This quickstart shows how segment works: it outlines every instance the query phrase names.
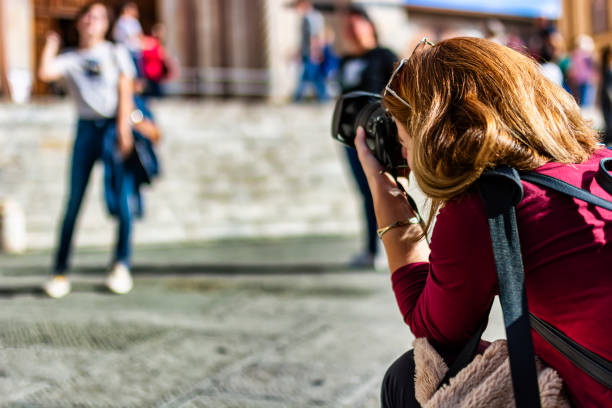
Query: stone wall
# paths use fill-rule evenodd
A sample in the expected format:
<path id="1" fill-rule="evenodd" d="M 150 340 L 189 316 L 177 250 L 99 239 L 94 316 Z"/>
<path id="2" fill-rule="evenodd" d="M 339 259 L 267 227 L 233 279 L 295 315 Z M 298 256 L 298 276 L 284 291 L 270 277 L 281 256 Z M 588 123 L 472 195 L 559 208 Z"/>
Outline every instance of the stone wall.
<path id="1" fill-rule="evenodd" d="M 147 216 L 135 226 L 136 243 L 203 240 L 227 237 L 280 236 L 306 234 L 356 234 L 361 227 L 359 202 L 352 181 L 345 172 L 343 152 L 329 137 L 332 105 L 280 106 L 239 102 L 168 100 L 153 105 L 164 135 L 159 151 L 163 164 L 163 177 L 145 194 Z M 26 213 L 29 248 L 53 247 L 66 192 L 68 160 L 73 138 L 74 118 L 72 107 L 68 102 L 50 102 L 21 106 L 0 104 L 0 198 L 11 198 L 20 203 Z M 106 214 L 102 196 L 102 166 L 97 166 L 93 172 L 77 231 L 77 244 L 82 245 L 111 245 L 116 225 Z"/>

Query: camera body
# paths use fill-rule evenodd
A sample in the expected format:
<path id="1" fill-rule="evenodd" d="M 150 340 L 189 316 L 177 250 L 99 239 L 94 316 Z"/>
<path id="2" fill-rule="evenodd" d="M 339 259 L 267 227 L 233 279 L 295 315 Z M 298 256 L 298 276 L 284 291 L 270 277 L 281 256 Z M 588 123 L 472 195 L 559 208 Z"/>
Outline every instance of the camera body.
<path id="1" fill-rule="evenodd" d="M 382 105 L 382 98 L 379 94 L 357 91 L 341 95 L 336 103 L 332 121 L 332 137 L 347 146 L 355 148 L 354 140 L 358 126 L 364 127 L 367 145 L 387 172 L 396 175 L 397 168 L 405 165 L 406 161 L 402 155 L 402 147 L 398 139 L 397 128 L 393 119 Z"/>

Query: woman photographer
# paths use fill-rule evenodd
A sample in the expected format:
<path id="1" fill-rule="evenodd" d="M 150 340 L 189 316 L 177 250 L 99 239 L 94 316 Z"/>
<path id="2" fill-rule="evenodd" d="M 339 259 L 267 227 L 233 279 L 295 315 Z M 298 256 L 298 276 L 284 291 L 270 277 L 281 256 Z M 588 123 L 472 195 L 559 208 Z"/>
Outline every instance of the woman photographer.
<path id="1" fill-rule="evenodd" d="M 601 158 L 612 157 L 612 152 L 598 145 L 597 135 L 583 118 L 573 98 L 541 75 L 535 62 L 509 48 L 478 38 L 455 38 L 438 43 L 421 42 L 411 57 L 398 65 L 385 91 L 383 102 L 395 120 L 405 156 L 419 186 L 432 202 L 428 225 L 439 210 L 429 247 L 423 237 L 424 232 L 418 224 L 397 222 L 411 219 L 415 214 L 393 180 L 382 168 L 366 145 L 364 132 L 360 128 L 356 140 L 357 150 L 372 193 L 379 227 L 392 226 L 382 236 L 389 262 L 393 287 L 402 315 L 416 337 L 426 337 L 441 355 L 450 360 L 477 331 L 498 291 L 497 277 L 485 207 L 473 184 L 486 169 L 502 165 L 553 176 L 608 200 L 612 197 L 593 180 Z M 555 326 L 576 342 L 611 361 L 612 311 L 612 212 L 523 181 L 524 197 L 516 208 L 530 312 Z M 537 334 L 532 332 L 536 355 L 562 376 L 572 402 L 578 406 L 610 406 L 612 392 L 572 364 Z M 419 406 L 415 399 L 413 358 L 410 351 L 395 362 L 383 380 L 382 407 Z"/>
<path id="2" fill-rule="evenodd" d="M 133 80 L 135 69 L 128 51 L 105 40 L 111 21 L 111 11 L 101 2 L 92 2 L 82 8 L 76 19 L 79 42 L 78 48 L 58 55 L 61 38 L 55 33 L 48 34 L 41 58 L 39 73 L 40 80 L 48 82 L 64 79 L 76 103 L 78 114 L 78 120 L 71 162 L 69 196 L 61 229 L 59 244 L 55 260 L 54 275 L 44 288 L 48 295 L 55 298 L 63 297 L 70 292 L 70 284 L 66 276 L 74 228 L 93 166 L 101 158 L 105 166 L 106 201 L 109 208 L 118 218 L 118 236 L 113 261 L 113 266 L 106 283 L 110 290 L 116 293 L 128 293 L 132 287 L 132 280 L 129 270 L 131 251 L 132 213 L 130 201 L 134 180 L 124 169 L 124 163 L 133 150 L 133 137 L 129 119 L 133 109 Z"/>

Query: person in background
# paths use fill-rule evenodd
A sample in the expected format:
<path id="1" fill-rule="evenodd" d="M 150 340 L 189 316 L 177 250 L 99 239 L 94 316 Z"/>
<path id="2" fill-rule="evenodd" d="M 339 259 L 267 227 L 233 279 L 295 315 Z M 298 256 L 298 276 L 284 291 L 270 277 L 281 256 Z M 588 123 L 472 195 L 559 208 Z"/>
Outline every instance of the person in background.
<path id="1" fill-rule="evenodd" d="M 156 23 L 151 30 L 151 36 L 143 36 L 141 43 L 142 47 L 141 52 L 141 62 L 142 74 L 145 80 L 144 96 L 160 97 L 163 96 L 163 92 L 161 83 L 170 76 L 170 61 L 163 46 L 163 42 L 165 37 L 165 26 L 161 23 Z"/>
<path id="2" fill-rule="evenodd" d="M 571 58 L 567 51 L 565 41 L 562 35 L 559 31 L 554 31 L 550 37 L 550 41 L 555 51 L 555 61 L 559 67 L 562 73 L 563 78 L 562 83 L 562 88 L 571 94 L 571 89 L 569 83 L 569 74 L 571 62 Z"/>
<path id="3" fill-rule="evenodd" d="M 92 2 L 82 8 L 78 14 L 76 20 L 79 42 L 78 48 L 58 55 L 61 39 L 56 33 L 49 33 L 43 50 L 38 75 L 42 81 L 49 82 L 63 79 L 76 103 L 78 118 L 76 133 L 72 154 L 70 172 L 69 196 L 62 224 L 52 277 L 44 286 L 44 290 L 50 297 L 59 298 L 68 294 L 71 288 L 70 283 L 65 275 L 68 269 L 74 229 L 93 165 L 100 159 L 105 163 L 105 196 L 107 207 L 116 213 L 118 220 L 117 238 L 111 270 L 106 281 L 107 286 L 112 292 L 120 294 L 129 292 L 133 285 L 129 269 L 131 256 L 132 216 L 129 199 L 129 192 L 133 191 L 133 179 L 129 172 L 124 171 L 124 163 L 132 153 L 134 141 L 130 124 L 130 117 L 133 111 L 133 81 L 135 74 L 134 65 L 127 49 L 120 45 L 115 45 L 105 40 L 111 19 L 111 11 L 102 2 Z"/>
<path id="4" fill-rule="evenodd" d="M 296 9 L 302 17 L 301 21 L 300 42 L 300 57 L 302 65 L 300 77 L 295 91 L 293 97 L 293 101 L 301 101 L 309 84 L 313 85 L 318 101 L 324 101 L 328 99 L 324 74 L 321 67 L 323 60 L 324 33 L 325 25 L 322 15 L 315 9 L 310 1 L 304 0 L 298 0 L 296 4 Z"/>
<path id="5" fill-rule="evenodd" d="M 364 91 L 378 94 L 382 91 L 393 70 L 394 65 L 398 58 L 392 51 L 387 48 L 380 46 L 375 25 L 363 8 L 356 6 L 351 6 L 346 14 L 343 34 L 350 51 L 341 59 L 338 77 L 342 93 L 357 91 Z M 363 198 L 363 208 L 366 224 L 365 248 L 351 260 L 351 266 L 357 267 L 372 266 L 378 250 L 377 226 L 372 198 L 365 175 L 354 149 L 345 148 L 350 168 Z"/>
<path id="6" fill-rule="evenodd" d="M 556 31 L 546 32 L 543 34 L 542 45 L 539 55 L 540 69 L 544 77 L 560 87 L 563 87 L 564 79 L 562 70 L 556 61 L 559 55 L 559 52 L 557 48 L 557 44 L 553 37 Z"/>
<path id="7" fill-rule="evenodd" d="M 603 137 L 603 143 L 612 148 L 612 60 L 612 49 L 610 44 L 603 49 L 601 56 L 601 84 L 600 93 L 601 109 L 605 124 L 605 127 Z"/>
<path id="8" fill-rule="evenodd" d="M 119 10 L 119 15 L 112 32 L 112 37 L 115 42 L 119 44 L 123 44 L 130 52 L 137 70 L 138 76 L 140 76 L 141 63 L 140 59 L 141 55 L 142 43 L 143 30 L 139 20 L 139 10 L 137 4 L 131 0 L 123 4 Z"/>
<path id="9" fill-rule="evenodd" d="M 594 43 L 592 37 L 582 34 L 576 38 L 576 47 L 571 54 L 571 64 L 569 70 L 569 80 L 571 89 L 575 99 L 581 107 L 589 107 L 593 105 L 595 97 L 596 64 L 594 56 Z"/>
<path id="10" fill-rule="evenodd" d="M 324 43 L 322 51 L 323 58 L 321 65 L 322 74 L 326 82 L 328 88 L 327 95 L 337 95 L 338 92 L 337 87 L 337 76 L 340 62 L 340 58 L 336 53 L 334 46 L 335 34 L 333 30 L 328 26 L 325 30 Z"/>
<path id="11" fill-rule="evenodd" d="M 488 19 L 485 24 L 485 38 L 489 40 L 497 43 L 501 45 L 507 45 L 506 29 L 504 25 L 500 20 L 496 19 Z"/>

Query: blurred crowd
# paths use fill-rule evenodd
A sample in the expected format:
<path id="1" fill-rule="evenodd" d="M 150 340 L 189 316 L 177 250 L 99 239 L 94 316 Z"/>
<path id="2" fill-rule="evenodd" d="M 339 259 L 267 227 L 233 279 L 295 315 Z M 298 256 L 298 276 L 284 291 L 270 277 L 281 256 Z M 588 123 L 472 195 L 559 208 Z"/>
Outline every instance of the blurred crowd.
<path id="1" fill-rule="evenodd" d="M 573 41 L 573 47 L 568 49 L 567 43 L 553 22 L 546 19 L 536 19 L 532 33 L 523 35 L 507 31 L 503 23 L 498 20 L 488 20 L 481 32 L 485 38 L 507 46 L 532 57 L 541 65 L 542 73 L 550 80 L 572 94 L 581 107 L 601 106 L 605 116 L 610 104 L 607 90 L 612 74 L 607 73 L 610 69 L 610 51 L 607 47 L 601 56 L 597 56 L 593 39 L 587 35 L 580 35 Z M 337 95 L 343 88 L 340 68 L 344 59 L 360 52 L 359 50 L 352 50 L 347 54 L 344 49 L 341 56 L 335 47 L 339 42 L 335 37 L 334 32 L 323 17 L 322 12 L 309 1 L 301 0 L 295 3 L 296 11 L 301 15 L 299 58 L 301 68 L 293 97 L 293 101 L 301 101 L 311 93 L 321 102 Z M 360 41 L 360 22 L 349 17 L 340 29 L 335 31 L 343 37 L 340 42 L 353 46 Z M 450 32 L 434 35 L 434 41 L 449 37 Z M 354 14 L 358 7 L 349 7 L 348 15 Z M 362 16 L 369 20 L 365 11 L 358 11 Z M 597 89 L 602 91 L 598 97 Z M 453 32 L 452 36 L 458 35 Z"/>
<path id="2" fill-rule="evenodd" d="M 380 43 L 376 25 L 363 7 L 356 5 L 327 9 L 314 6 L 309 0 L 297 0 L 294 5 L 301 18 L 299 56 L 300 70 L 293 100 L 298 102 L 307 98 L 309 89 L 318 102 L 322 102 L 347 92 L 363 91 L 377 94 L 381 92 L 400 57 Z M 610 67 L 611 49 L 606 47 L 601 58 L 596 57 L 595 44 L 591 37 L 584 35 L 576 37 L 573 48 L 567 49 L 566 42 L 552 20 L 542 19 L 533 20 L 535 25 L 526 33 L 511 33 L 500 20 L 487 20 L 481 30 L 468 33 L 461 33 L 450 30 L 433 31 L 427 34 L 435 41 L 458 36 L 480 36 L 530 56 L 539 64 L 542 74 L 551 81 L 571 94 L 582 108 L 591 108 L 596 105 L 601 109 L 606 125 L 603 137 L 604 143 L 612 143 L 612 71 Z M 371 196 L 365 175 L 360 165 L 354 148 L 345 148 L 346 157 L 354 180 L 362 196 L 365 231 L 363 250 L 352 258 L 351 265 L 356 266 L 372 266 L 384 257 L 379 247 L 376 232 L 377 225 Z M 330 19 L 335 25 L 327 25 L 322 12 L 331 11 L 338 18 Z M 337 44 L 342 44 L 342 52 L 337 48 Z M 334 33 L 342 37 L 336 40 Z"/>
<path id="3" fill-rule="evenodd" d="M 571 50 L 566 47 L 567 43 L 552 21 L 544 19 L 537 19 L 535 32 L 525 44 L 518 36 L 506 34 L 503 24 L 495 19 L 487 23 L 487 38 L 529 55 L 540 64 L 542 74 L 552 82 L 562 87 L 573 96 L 577 103 L 583 108 L 598 107 L 601 111 L 605 125 L 603 133 L 603 143 L 612 144 L 612 69 L 610 64 L 611 52 L 611 45 L 604 47 L 600 56 L 596 55 L 596 48 L 593 39 L 585 34 L 578 35 L 574 40 Z"/>
<path id="4" fill-rule="evenodd" d="M 166 27 L 161 23 L 157 23 L 152 26 L 150 34 L 146 35 L 139 20 L 139 10 L 136 2 L 127 2 L 121 8 L 116 22 L 112 31 L 112 37 L 115 42 L 123 45 L 129 50 L 137 71 L 136 92 L 146 96 L 161 97 L 163 93 L 163 83 L 172 79 L 178 75 L 178 65 L 167 53 L 163 45 L 165 39 Z"/>

